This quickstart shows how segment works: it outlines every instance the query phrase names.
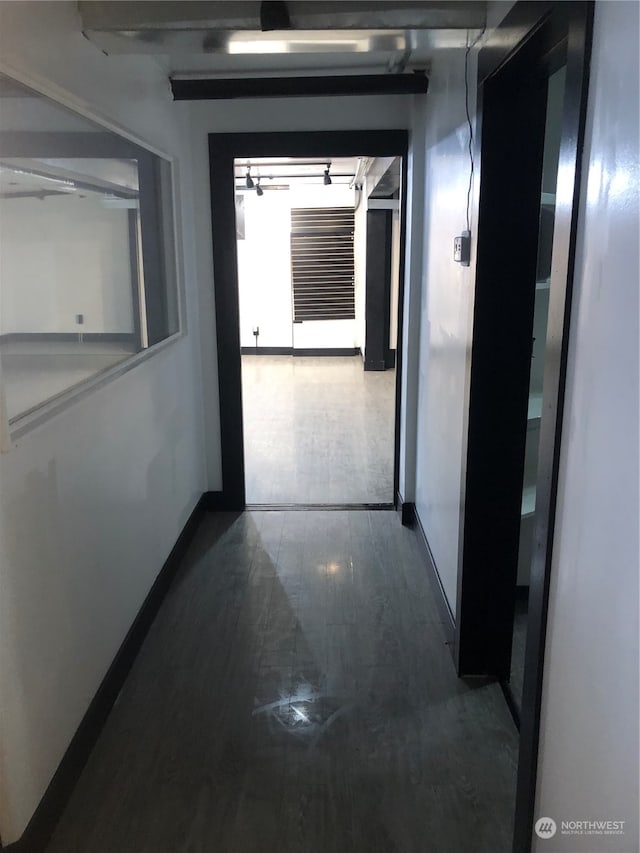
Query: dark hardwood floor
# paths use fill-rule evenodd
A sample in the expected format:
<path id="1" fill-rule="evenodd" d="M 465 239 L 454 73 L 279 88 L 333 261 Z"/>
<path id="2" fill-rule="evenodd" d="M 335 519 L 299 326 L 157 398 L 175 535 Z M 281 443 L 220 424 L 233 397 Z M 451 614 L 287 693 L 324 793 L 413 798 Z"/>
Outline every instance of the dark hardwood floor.
<path id="1" fill-rule="evenodd" d="M 47 850 L 51 853 L 384 853 L 502 853 L 510 850 L 518 737 L 498 684 L 462 682 L 456 676 L 412 532 L 403 528 L 394 512 L 264 512 L 208 515 L 162 607 Z"/>

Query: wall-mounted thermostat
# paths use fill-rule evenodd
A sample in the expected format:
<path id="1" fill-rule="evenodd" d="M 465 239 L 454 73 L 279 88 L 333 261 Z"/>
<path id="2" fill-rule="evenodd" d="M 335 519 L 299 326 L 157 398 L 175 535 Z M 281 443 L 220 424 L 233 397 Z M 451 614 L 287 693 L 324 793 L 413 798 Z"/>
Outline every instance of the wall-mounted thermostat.
<path id="1" fill-rule="evenodd" d="M 471 232 L 466 230 L 459 236 L 454 238 L 454 261 L 455 261 L 465 266 L 470 266 L 470 254 Z"/>

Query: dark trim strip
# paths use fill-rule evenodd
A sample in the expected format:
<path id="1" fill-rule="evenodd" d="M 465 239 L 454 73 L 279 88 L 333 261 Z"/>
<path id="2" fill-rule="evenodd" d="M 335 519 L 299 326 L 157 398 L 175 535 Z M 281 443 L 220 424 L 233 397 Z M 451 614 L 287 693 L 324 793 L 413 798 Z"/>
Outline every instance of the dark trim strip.
<path id="1" fill-rule="evenodd" d="M 403 502 L 399 494 L 396 492 L 396 509 L 400 515 L 402 525 L 411 528 L 415 525 L 415 503 L 411 502 Z"/>
<path id="2" fill-rule="evenodd" d="M 21 838 L 3 848 L 8 853 L 38 853 L 45 848 L 51 837 L 103 728 L 146 636 L 170 587 L 197 529 L 206 508 L 204 496 L 197 503 L 138 612 L 112 663 L 89 706 L 58 767 L 40 803 Z"/>
<path id="3" fill-rule="evenodd" d="M 527 853 L 531 850 L 534 825 L 549 592 L 553 553 L 569 338 L 582 171 L 595 5 L 593 0 L 558 4 L 567 15 L 567 70 L 563 124 L 559 169 L 563 182 L 572 180 L 573 196 L 571 205 L 557 205 L 554 239 L 554 256 L 547 337 L 547 348 L 553 350 L 553 357 L 545 367 L 543 407 L 545 412 L 541 424 L 536 512 L 540 506 L 541 523 L 537 524 L 528 605 L 528 614 L 514 831 L 514 853 Z M 556 265 L 556 242 L 559 248 L 560 259 Z M 555 280 L 564 287 L 554 286 Z"/>
<path id="4" fill-rule="evenodd" d="M 294 156 L 304 158 L 324 157 L 329 150 L 334 157 L 360 156 L 364 150 L 371 157 L 400 156 L 406 161 L 409 133 L 405 130 L 357 130 L 343 131 L 209 134 L 212 238 L 213 254 L 218 387 L 221 417 L 220 422 L 223 491 L 228 495 L 229 509 L 242 509 L 245 505 L 244 451 L 239 320 L 233 167 L 235 158 Z M 399 289 L 399 318 L 397 349 L 396 398 L 396 427 L 393 495 L 397 489 L 399 474 L 399 443 L 401 343 L 403 284 L 401 279 Z M 403 209 L 401 224 L 401 264 L 404 253 L 405 216 Z M 406 182 L 406 170 L 403 166 L 403 182 Z"/>
<path id="5" fill-rule="evenodd" d="M 7 333 L 0 335 L 0 343 L 62 342 L 78 342 L 81 333 L 83 342 L 115 342 L 136 344 L 136 337 L 134 333 L 103 332 L 82 332 L 82 326 L 78 326 L 79 332 L 59 332 Z"/>
<path id="6" fill-rule="evenodd" d="M 350 348 L 303 348 L 293 349 L 292 356 L 309 357 L 321 357 L 325 356 L 334 357 L 344 357 L 357 356 L 361 354 L 359 348 L 354 347 Z"/>
<path id="7" fill-rule="evenodd" d="M 308 357 L 344 357 L 357 356 L 361 355 L 361 351 L 359 347 L 345 348 L 302 348 L 280 347 L 241 347 L 241 355 L 262 355 L 285 356 Z"/>
<path id="8" fill-rule="evenodd" d="M 174 100 L 211 100 L 249 98 L 383 95 L 408 95 L 428 92 L 428 79 L 424 73 L 399 74 L 291 77 L 251 78 L 170 79 L 170 84 Z"/>
<path id="9" fill-rule="evenodd" d="M 413 503 L 403 504 L 403 524 L 410 527 L 414 530 L 425 564 L 445 635 L 445 641 L 453 656 L 456 630 L 455 620 L 448 603 L 431 550 L 427 537 L 416 509 Z M 406 512 L 407 523 L 404 519 L 404 506 L 408 507 Z"/>
<path id="10" fill-rule="evenodd" d="M 292 347 L 262 347 L 260 346 L 256 347 L 241 347 L 241 355 L 257 355 L 290 356 L 294 353 Z"/>
<path id="11" fill-rule="evenodd" d="M 466 353 L 470 359 L 466 447 L 461 469 L 465 471 L 463 543 L 459 553 L 462 563 L 457 589 L 458 634 L 455 642 L 458 674 L 509 678 L 527 424 L 527 413 L 536 285 L 536 270 L 546 108 L 546 82 L 542 74 L 533 75 L 534 64 L 512 77 L 511 64 L 518 56 L 483 85 L 478 100 L 482 124 L 480 184 L 472 342 Z M 509 235 L 499 257 L 495 254 L 495 235 Z M 517 181 L 512 179 L 513 169 L 519 170 Z"/>
<path id="12" fill-rule="evenodd" d="M 492 74 L 496 72 L 526 41 L 530 39 L 544 23 L 557 3 L 553 0 L 520 0 L 513 7 L 495 32 L 497 37 L 489 39 L 487 43 L 480 52 L 478 59 L 478 82 L 482 83 Z M 507 38 L 503 33 L 508 33 Z"/>
<path id="13" fill-rule="evenodd" d="M 303 503 L 295 504 L 281 503 L 279 504 L 247 504 L 245 508 L 248 511 L 390 511 L 395 508 L 392 503 L 349 503 L 345 504 Z"/>
<path id="14" fill-rule="evenodd" d="M 203 509 L 207 512 L 220 511 L 225 511 L 235 509 L 235 507 L 230 507 L 227 498 L 223 491 L 208 491 L 203 494 L 201 501 Z"/>

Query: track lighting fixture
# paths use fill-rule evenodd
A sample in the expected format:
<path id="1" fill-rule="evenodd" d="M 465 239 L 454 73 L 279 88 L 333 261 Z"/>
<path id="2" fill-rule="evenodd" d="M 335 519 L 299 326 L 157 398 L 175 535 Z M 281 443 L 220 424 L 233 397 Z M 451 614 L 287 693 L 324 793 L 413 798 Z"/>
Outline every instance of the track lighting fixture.
<path id="1" fill-rule="evenodd" d="M 324 176 L 323 181 L 324 185 L 330 185 L 332 184 L 332 180 L 329 173 L 331 162 L 327 163 L 327 167 L 324 171 Z"/>
<path id="2" fill-rule="evenodd" d="M 262 197 L 264 192 L 260 184 L 260 178 L 258 178 L 257 181 L 256 190 L 257 196 L 261 197 L 261 195 Z"/>
<path id="3" fill-rule="evenodd" d="M 251 190 L 254 186 L 254 182 L 250 174 L 250 167 L 247 167 L 246 176 L 246 187 Z"/>

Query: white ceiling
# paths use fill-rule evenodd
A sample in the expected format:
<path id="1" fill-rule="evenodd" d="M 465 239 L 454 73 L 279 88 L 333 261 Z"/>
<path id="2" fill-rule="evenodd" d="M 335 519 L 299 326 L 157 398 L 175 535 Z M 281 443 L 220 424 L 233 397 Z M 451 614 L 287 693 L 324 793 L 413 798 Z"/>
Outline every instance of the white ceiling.
<path id="1" fill-rule="evenodd" d="M 260 184 L 265 190 L 271 186 L 312 185 L 323 186 L 324 173 L 328 166 L 333 185 L 348 185 L 353 181 L 359 158 L 328 157 L 324 158 L 303 158 L 279 157 L 239 159 L 233 162 L 237 189 L 244 189 L 248 167 L 252 180 L 257 183 L 260 178 Z"/>
<path id="2" fill-rule="evenodd" d="M 350 73 L 373 74 L 384 73 L 398 65 L 407 69 L 423 70 L 428 68 L 436 51 L 464 47 L 467 40 L 467 30 L 439 30 L 414 32 L 409 40 L 408 55 L 402 50 L 342 51 L 338 49 L 295 51 L 275 54 L 263 53 L 228 54 L 222 53 L 171 53 L 158 58 L 169 75 L 175 78 L 205 75 L 220 76 L 259 76 L 263 74 L 295 74 L 302 73 L 309 75 Z M 474 30 L 471 36 L 472 40 L 479 31 Z"/>

